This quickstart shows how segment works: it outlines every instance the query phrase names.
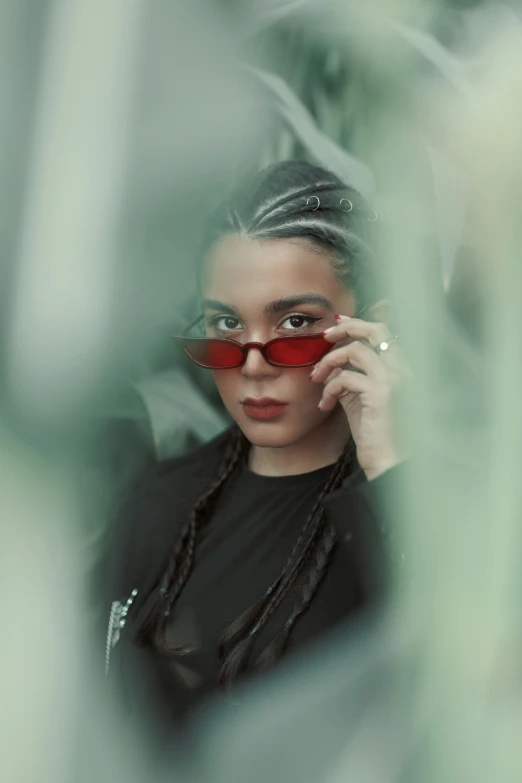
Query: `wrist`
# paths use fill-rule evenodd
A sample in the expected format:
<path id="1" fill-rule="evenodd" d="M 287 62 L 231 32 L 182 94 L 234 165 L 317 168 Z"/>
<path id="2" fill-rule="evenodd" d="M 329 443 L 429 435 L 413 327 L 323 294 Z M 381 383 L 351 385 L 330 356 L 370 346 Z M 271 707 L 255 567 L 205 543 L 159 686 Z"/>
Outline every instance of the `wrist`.
<path id="1" fill-rule="evenodd" d="M 389 456 L 380 458 L 378 462 L 367 468 L 363 467 L 363 470 L 368 481 L 371 481 L 377 478 L 389 470 L 406 460 L 406 456 L 390 455 Z"/>

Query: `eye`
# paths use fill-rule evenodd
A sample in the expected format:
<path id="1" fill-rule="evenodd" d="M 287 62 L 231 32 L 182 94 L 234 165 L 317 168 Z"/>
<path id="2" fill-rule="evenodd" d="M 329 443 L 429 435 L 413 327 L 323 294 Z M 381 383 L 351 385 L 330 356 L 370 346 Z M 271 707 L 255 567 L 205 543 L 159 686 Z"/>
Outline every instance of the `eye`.
<path id="1" fill-rule="evenodd" d="M 312 326 L 321 319 L 309 316 L 296 314 L 288 317 L 282 322 L 281 327 L 291 330 L 298 330 Z"/>
<path id="2" fill-rule="evenodd" d="M 241 328 L 241 323 L 238 318 L 228 315 L 218 315 L 220 316 L 215 316 L 207 320 L 208 326 L 214 329 L 216 332 L 225 333 L 236 331 Z"/>

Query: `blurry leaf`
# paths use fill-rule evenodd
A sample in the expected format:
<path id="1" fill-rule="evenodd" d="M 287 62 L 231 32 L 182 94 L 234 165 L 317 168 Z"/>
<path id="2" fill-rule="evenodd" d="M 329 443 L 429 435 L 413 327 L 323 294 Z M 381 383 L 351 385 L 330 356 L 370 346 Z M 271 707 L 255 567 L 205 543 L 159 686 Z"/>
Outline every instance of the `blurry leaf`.
<path id="1" fill-rule="evenodd" d="M 467 202 L 463 175 L 442 152 L 430 145 L 426 145 L 432 169 L 437 212 L 438 238 L 442 267 L 443 278 L 447 283 L 451 278 L 456 254 L 462 241 Z"/>
<path id="2" fill-rule="evenodd" d="M 250 33 L 252 35 L 257 34 L 266 28 L 279 22 L 295 12 L 300 10 L 305 6 L 310 4 L 312 0 L 289 0 L 288 2 L 278 3 L 275 7 L 268 9 L 264 9 L 254 16 Z"/>
<path id="3" fill-rule="evenodd" d="M 469 87 L 463 75 L 462 63 L 454 56 L 439 42 L 434 37 L 430 35 L 403 24 L 391 22 L 391 27 L 407 42 L 433 64 L 442 75 L 457 89 L 462 92 L 467 94 Z"/>
<path id="4" fill-rule="evenodd" d="M 153 437 L 157 459 L 162 460 L 185 453 L 195 446 L 211 439 L 224 430 L 228 423 L 225 417 L 210 402 L 182 368 L 175 368 L 139 381 L 135 386 L 143 401 L 149 415 L 150 425 Z"/>
<path id="5" fill-rule="evenodd" d="M 267 88 L 275 100 L 276 107 L 299 139 L 311 154 L 321 165 L 335 173 L 347 184 L 355 188 L 367 199 L 372 199 L 375 189 L 374 176 L 368 167 L 347 152 L 318 128 L 310 112 L 293 92 L 283 79 L 276 75 L 260 69 L 246 66 L 249 71 Z"/>

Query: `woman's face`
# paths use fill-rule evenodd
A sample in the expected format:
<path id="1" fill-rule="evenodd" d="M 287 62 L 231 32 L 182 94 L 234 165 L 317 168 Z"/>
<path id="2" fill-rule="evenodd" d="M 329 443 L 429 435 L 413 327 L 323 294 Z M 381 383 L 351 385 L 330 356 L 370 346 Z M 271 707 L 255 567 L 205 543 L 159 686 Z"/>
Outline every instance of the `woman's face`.
<path id="1" fill-rule="evenodd" d="M 335 313 L 354 316 L 354 298 L 334 276 L 328 256 L 303 241 L 284 239 L 257 240 L 232 235 L 221 238 L 211 253 L 203 285 L 204 311 L 208 336 L 231 338 L 241 343 L 252 342 L 265 343 L 276 337 L 318 333 L 335 324 Z M 258 349 L 251 349 L 244 365 L 239 368 L 213 371 L 218 390 L 228 411 L 252 444 L 260 446 L 282 447 L 296 443 L 325 421 L 331 415 L 317 409 L 322 388 L 310 382 L 311 367 L 289 368 L 273 366 L 266 362 Z M 267 410 L 268 418 L 258 418 L 264 414 L 244 403 L 249 399 L 271 398 L 285 405 Z"/>

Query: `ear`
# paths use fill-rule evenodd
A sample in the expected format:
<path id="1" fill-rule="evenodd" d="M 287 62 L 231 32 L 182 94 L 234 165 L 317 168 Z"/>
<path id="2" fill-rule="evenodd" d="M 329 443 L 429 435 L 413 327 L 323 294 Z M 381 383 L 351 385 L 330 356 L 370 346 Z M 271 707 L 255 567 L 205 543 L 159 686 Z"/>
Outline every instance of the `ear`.
<path id="1" fill-rule="evenodd" d="M 393 308 L 390 300 L 386 299 L 381 299 L 369 308 L 368 313 L 370 320 L 390 325 L 393 319 Z"/>

